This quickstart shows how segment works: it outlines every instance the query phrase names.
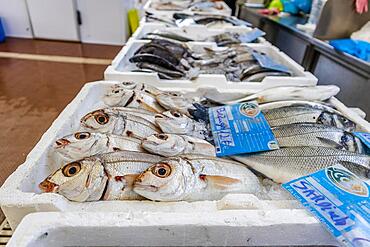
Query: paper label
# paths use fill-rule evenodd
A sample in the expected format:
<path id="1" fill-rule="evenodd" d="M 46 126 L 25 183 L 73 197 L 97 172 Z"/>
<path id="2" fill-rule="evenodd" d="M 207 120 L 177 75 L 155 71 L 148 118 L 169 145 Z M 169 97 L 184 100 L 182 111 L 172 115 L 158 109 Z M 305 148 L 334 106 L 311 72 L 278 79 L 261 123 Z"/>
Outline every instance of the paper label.
<path id="1" fill-rule="evenodd" d="M 230 155 L 257 152 L 278 149 L 278 144 L 268 123 L 261 111 L 260 111 L 256 102 L 248 102 L 244 103 L 210 108 L 208 112 L 216 149 L 216 155 L 219 157 Z"/>
<path id="2" fill-rule="evenodd" d="M 240 35 L 239 38 L 240 42 L 243 43 L 249 43 L 253 42 L 259 38 L 265 35 L 265 32 L 257 28 L 254 28 L 253 30 L 245 34 Z"/>
<path id="3" fill-rule="evenodd" d="M 277 70 L 275 71 L 285 72 L 290 74 L 291 72 L 288 67 L 287 67 L 284 65 L 278 63 L 272 59 L 272 58 L 265 54 L 255 51 L 253 51 L 252 54 L 254 57 L 258 62 L 261 67 L 268 69 Z"/>
<path id="4" fill-rule="evenodd" d="M 370 246 L 370 205 L 369 194 L 370 186 L 341 165 L 335 165 L 306 176 L 291 181 L 282 185 L 286 189 L 308 209 L 330 231 L 339 242 L 346 246 Z"/>

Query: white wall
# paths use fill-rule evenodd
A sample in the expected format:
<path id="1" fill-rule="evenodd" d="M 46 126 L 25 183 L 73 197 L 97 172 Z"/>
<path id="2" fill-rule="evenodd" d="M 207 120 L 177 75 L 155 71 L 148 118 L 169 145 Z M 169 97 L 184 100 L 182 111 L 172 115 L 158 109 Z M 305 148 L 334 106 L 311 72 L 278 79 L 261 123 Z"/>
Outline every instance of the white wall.
<path id="1" fill-rule="evenodd" d="M 2 18 L 3 28 L 4 26 L 6 36 L 18 37 L 31 38 L 33 37 L 32 33 L 32 29 L 29 18 L 26 5 L 25 0 L 0 0 L 0 17 Z"/>

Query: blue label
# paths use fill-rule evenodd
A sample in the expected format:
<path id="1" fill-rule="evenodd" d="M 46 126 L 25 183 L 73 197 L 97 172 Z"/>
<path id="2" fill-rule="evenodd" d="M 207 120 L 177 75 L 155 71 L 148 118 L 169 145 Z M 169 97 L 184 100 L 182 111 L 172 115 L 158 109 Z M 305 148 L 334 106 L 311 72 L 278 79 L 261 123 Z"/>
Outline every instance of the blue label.
<path id="1" fill-rule="evenodd" d="M 270 57 L 265 54 L 257 52 L 258 51 L 253 51 L 252 53 L 255 59 L 257 60 L 261 67 L 278 71 L 285 72 L 291 74 L 291 72 L 288 67 L 285 66 L 276 62 Z"/>
<path id="2" fill-rule="evenodd" d="M 362 132 L 353 132 L 354 135 L 359 138 L 364 145 L 366 145 L 369 150 L 370 148 L 370 133 Z"/>
<path id="3" fill-rule="evenodd" d="M 335 165 L 306 176 L 291 181 L 282 185 L 286 189 L 295 197 L 322 222 L 325 227 L 336 237 L 338 241 L 347 246 L 370 246 L 370 207 L 369 194 L 370 186 L 344 167 L 340 165 Z"/>
<path id="4" fill-rule="evenodd" d="M 246 102 L 248 103 L 236 104 L 210 108 L 208 112 L 209 114 L 211 127 L 216 149 L 216 155 L 219 157 L 230 155 L 248 153 L 278 149 L 278 144 L 267 121 L 255 102 Z"/>
<path id="5" fill-rule="evenodd" d="M 245 34 L 243 34 L 239 36 L 239 40 L 243 43 L 249 43 L 253 42 L 260 37 L 264 36 L 265 34 L 266 33 L 257 28 L 254 28 L 253 30 Z"/>

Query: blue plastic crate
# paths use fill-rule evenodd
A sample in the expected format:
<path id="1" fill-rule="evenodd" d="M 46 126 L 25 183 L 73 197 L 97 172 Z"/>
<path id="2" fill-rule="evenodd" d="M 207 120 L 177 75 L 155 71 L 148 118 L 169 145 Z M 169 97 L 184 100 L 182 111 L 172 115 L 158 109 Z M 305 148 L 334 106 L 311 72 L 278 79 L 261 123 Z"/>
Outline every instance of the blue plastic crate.
<path id="1" fill-rule="evenodd" d="M 2 23 L 1 18 L 0 19 L 0 42 L 6 41 L 5 40 L 5 34 Z"/>

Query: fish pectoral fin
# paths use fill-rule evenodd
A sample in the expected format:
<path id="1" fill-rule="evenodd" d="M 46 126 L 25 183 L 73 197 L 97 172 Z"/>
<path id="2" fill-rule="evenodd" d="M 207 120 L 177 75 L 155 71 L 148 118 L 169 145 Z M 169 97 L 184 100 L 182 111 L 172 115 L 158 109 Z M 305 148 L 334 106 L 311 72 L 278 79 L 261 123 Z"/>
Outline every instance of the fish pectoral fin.
<path id="1" fill-rule="evenodd" d="M 127 174 L 122 177 L 126 180 L 126 187 L 132 189 L 134 182 L 136 179 L 140 174 Z"/>
<path id="2" fill-rule="evenodd" d="M 200 175 L 200 179 L 206 182 L 208 185 L 213 187 L 217 189 L 226 189 L 231 186 L 235 184 L 241 183 L 241 180 L 224 176 L 210 175 Z"/>
<path id="3" fill-rule="evenodd" d="M 338 149 L 344 149 L 346 148 L 342 145 L 341 144 L 329 139 L 321 137 L 315 137 L 318 139 L 323 143 L 330 146 L 331 147 Z"/>

